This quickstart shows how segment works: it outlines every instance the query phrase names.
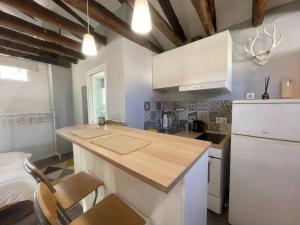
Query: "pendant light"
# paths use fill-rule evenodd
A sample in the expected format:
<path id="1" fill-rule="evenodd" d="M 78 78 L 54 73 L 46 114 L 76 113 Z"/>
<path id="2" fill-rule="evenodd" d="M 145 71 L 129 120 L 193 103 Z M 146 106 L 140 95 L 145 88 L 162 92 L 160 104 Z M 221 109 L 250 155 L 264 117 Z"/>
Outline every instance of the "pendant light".
<path id="1" fill-rule="evenodd" d="M 151 18 L 150 14 L 149 7 L 147 0 L 135 0 L 134 8 L 133 13 L 131 26 L 133 31 L 137 32 L 142 34 L 150 32 L 152 28 L 151 22 Z"/>
<path id="2" fill-rule="evenodd" d="M 84 34 L 82 45 L 82 53 L 88 56 L 93 56 L 97 55 L 97 49 L 96 44 L 94 38 L 94 36 L 90 34 L 89 16 L 89 7 L 88 0 L 87 1 L 87 23 L 88 33 Z"/>

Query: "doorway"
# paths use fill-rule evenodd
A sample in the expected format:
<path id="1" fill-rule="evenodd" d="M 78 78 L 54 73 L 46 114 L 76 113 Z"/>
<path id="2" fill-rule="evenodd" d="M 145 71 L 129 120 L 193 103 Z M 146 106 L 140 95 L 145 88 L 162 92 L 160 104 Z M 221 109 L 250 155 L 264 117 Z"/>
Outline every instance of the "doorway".
<path id="1" fill-rule="evenodd" d="M 105 117 L 106 120 L 107 118 L 107 95 L 106 74 L 105 65 L 101 66 L 87 72 L 87 76 L 88 108 L 88 113 L 89 123 L 97 123 L 98 121 L 98 117 Z"/>

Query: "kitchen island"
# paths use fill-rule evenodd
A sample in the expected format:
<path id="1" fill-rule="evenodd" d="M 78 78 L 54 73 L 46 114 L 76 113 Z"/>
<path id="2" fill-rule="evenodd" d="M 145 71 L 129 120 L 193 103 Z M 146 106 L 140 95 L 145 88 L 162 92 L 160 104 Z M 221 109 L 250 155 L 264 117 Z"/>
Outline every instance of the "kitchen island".
<path id="1" fill-rule="evenodd" d="M 122 199 L 145 217 L 149 224 L 158 225 L 206 225 L 207 201 L 207 190 L 208 156 L 207 149 L 211 146 L 209 142 L 190 139 L 135 129 L 114 125 L 99 126 L 94 124 L 90 124 L 63 128 L 57 130 L 57 134 L 73 143 L 73 148 L 75 168 L 75 172 L 84 171 L 97 177 L 104 182 L 105 187 L 100 189 L 100 197 L 98 199 L 112 192 L 118 194 Z M 121 143 L 127 138 L 131 138 L 135 143 L 137 147 L 141 143 L 143 146 L 127 153 L 123 150 L 128 148 L 127 143 Z M 83 206 L 85 210 L 92 205 L 93 195 L 86 198 L 83 202 Z M 120 136 L 120 141 L 115 143 L 108 143 L 110 147 L 103 147 L 104 143 L 111 138 L 115 138 Z M 119 147 L 120 152 L 115 148 Z"/>

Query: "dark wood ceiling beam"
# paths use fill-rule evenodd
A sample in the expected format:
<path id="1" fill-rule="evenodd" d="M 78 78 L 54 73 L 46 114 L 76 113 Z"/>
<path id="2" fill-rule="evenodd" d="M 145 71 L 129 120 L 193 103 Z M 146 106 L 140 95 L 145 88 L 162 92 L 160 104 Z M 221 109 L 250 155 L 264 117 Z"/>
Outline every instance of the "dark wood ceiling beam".
<path id="1" fill-rule="evenodd" d="M 215 4 L 215 0 L 208 0 L 208 4 L 210 11 L 212 22 L 213 25 L 216 33 L 217 30 L 217 22 L 216 13 Z"/>
<path id="2" fill-rule="evenodd" d="M 102 5 L 94 0 L 89 0 L 89 14 L 91 18 L 109 28 L 119 34 L 134 42 L 155 52 L 158 53 L 162 52 L 162 49 L 150 41 L 146 38 L 138 34 L 134 33 L 131 29 L 130 25 L 125 22 L 111 12 Z M 81 0 L 64 0 L 64 2 L 68 3 L 68 4 L 82 12 L 82 13 L 86 13 L 86 2 Z"/>
<path id="3" fill-rule="evenodd" d="M 264 19 L 265 11 L 266 11 L 269 0 L 253 0 L 252 17 L 252 25 L 254 26 L 258 26 L 262 24 Z"/>
<path id="4" fill-rule="evenodd" d="M 177 35 L 170 26 L 164 19 L 157 11 L 151 3 L 149 1 L 149 8 L 151 16 L 152 23 L 165 35 L 167 39 L 171 41 L 174 45 L 178 47 L 183 45 L 184 44 L 182 40 Z M 135 0 L 126 0 L 129 5 L 130 5 L 133 9 Z"/>
<path id="5" fill-rule="evenodd" d="M 159 3 L 162 9 L 170 24 L 175 32 L 183 42 L 186 41 L 186 37 L 181 25 L 171 4 L 170 0 L 158 0 Z"/>
<path id="6" fill-rule="evenodd" d="M 81 37 L 81 39 L 86 32 L 87 34 L 87 28 L 84 27 L 74 22 L 69 20 L 62 16 L 44 7 L 32 0 L 0 0 L 0 2 L 1 2 L 10 6 L 22 12 L 49 23 L 55 26 L 59 27 L 77 35 Z M 101 45 L 105 45 L 106 43 L 106 37 L 103 36 L 91 30 L 91 35 L 92 33 L 97 43 Z"/>
<path id="7" fill-rule="evenodd" d="M 12 41 L 0 38 L 0 47 L 1 47 L 14 50 L 19 51 L 23 53 L 26 53 L 40 56 L 45 58 L 49 58 L 53 59 L 60 60 L 67 62 L 76 63 L 78 62 L 78 60 L 68 57 L 61 56 L 55 53 L 53 53 L 35 48 L 34 47 L 30 47 L 22 44 L 16 43 Z"/>
<path id="8" fill-rule="evenodd" d="M 50 30 L 41 27 L 34 24 L 30 23 L 15 16 L 6 13 L 0 10 L 0 26 L 23 33 L 27 34 L 33 37 L 37 38 L 51 42 L 58 43 L 61 45 L 74 50 L 81 52 L 81 43 Z"/>
<path id="9" fill-rule="evenodd" d="M 16 43 L 22 44 L 27 46 L 36 48 L 42 50 L 48 51 L 60 55 L 67 57 L 74 60 L 79 59 L 83 59 L 85 58 L 82 53 L 76 51 L 51 42 L 41 40 L 9 29 L 2 27 L 0 27 L 0 37 L 4 39 L 12 41 Z"/>
<path id="10" fill-rule="evenodd" d="M 43 57 L 26 53 L 22 53 L 22 52 L 9 49 L 8 48 L 0 47 L 0 54 L 2 54 L 20 58 L 27 59 L 44 63 L 49 64 L 57 65 L 60 66 L 70 68 L 71 66 L 72 65 L 68 62 L 61 60 L 54 59 L 48 58 Z"/>
<path id="11" fill-rule="evenodd" d="M 203 27 L 207 35 L 208 36 L 212 35 L 215 33 L 215 29 L 213 23 L 210 9 L 209 5 L 208 0 L 191 0 L 192 3 L 199 17 Z"/>
<path id="12" fill-rule="evenodd" d="M 67 5 L 61 0 L 54 0 L 52 1 L 56 3 L 56 4 L 67 12 L 80 22 L 84 27 L 87 27 L 88 25 L 89 24 L 74 11 Z M 94 29 L 90 24 L 90 30 L 94 31 Z"/>

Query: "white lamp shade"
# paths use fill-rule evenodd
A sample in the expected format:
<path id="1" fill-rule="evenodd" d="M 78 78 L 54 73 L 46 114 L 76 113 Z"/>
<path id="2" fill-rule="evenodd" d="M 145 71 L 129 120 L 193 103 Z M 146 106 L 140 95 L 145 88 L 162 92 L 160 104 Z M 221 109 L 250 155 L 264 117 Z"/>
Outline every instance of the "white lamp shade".
<path id="1" fill-rule="evenodd" d="M 135 0 L 134 9 L 133 11 L 132 22 L 131 26 L 133 30 L 134 31 L 138 33 L 147 33 L 151 31 L 152 27 L 151 22 L 151 18 L 150 14 L 149 7 L 147 0 Z"/>
<path id="2" fill-rule="evenodd" d="M 93 56 L 97 55 L 97 50 L 95 41 L 93 35 L 89 34 L 84 34 L 82 45 L 82 53 L 88 56 Z"/>

